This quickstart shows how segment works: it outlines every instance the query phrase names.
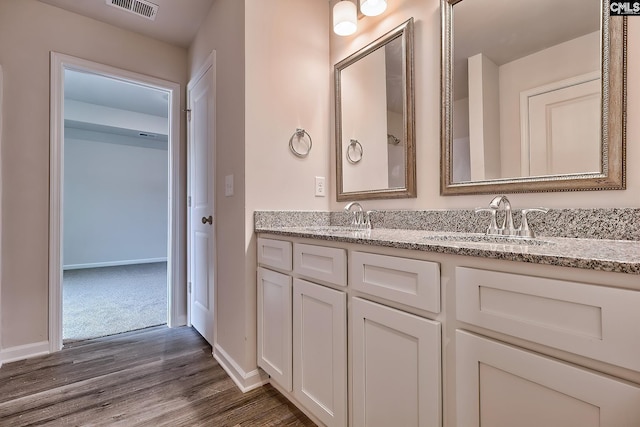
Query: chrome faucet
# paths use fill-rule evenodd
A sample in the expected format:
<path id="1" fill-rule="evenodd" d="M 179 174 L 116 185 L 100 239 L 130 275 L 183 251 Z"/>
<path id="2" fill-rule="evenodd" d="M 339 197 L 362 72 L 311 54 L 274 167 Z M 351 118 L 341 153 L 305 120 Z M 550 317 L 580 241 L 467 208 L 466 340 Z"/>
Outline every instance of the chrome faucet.
<path id="1" fill-rule="evenodd" d="M 501 204 L 504 206 L 505 214 L 504 220 L 501 228 L 498 228 L 499 234 L 511 236 L 516 235 L 516 230 L 513 223 L 513 218 L 512 214 L 511 205 L 507 197 L 503 195 L 504 196 L 497 196 L 489 203 L 489 208 L 495 210 L 499 210 Z"/>
<path id="2" fill-rule="evenodd" d="M 534 238 L 535 234 L 529 227 L 527 219 L 527 213 L 534 211 L 547 213 L 548 209 L 544 208 L 536 208 L 522 209 L 521 214 L 521 220 L 520 227 L 516 229 L 514 225 L 511 205 L 507 197 L 503 195 L 494 197 L 490 203 L 488 208 L 476 208 L 475 213 L 489 211 L 491 215 L 490 224 L 486 231 L 486 235 L 499 235 L 515 237 Z M 497 226 L 496 215 L 502 205 L 505 215 L 502 226 Z"/>
<path id="3" fill-rule="evenodd" d="M 354 213 L 351 222 L 350 226 L 357 228 L 363 228 L 365 225 L 365 221 L 363 209 L 361 205 L 357 202 L 350 202 L 344 207 L 344 211 L 348 213 Z M 356 210 L 350 210 L 353 206 Z"/>

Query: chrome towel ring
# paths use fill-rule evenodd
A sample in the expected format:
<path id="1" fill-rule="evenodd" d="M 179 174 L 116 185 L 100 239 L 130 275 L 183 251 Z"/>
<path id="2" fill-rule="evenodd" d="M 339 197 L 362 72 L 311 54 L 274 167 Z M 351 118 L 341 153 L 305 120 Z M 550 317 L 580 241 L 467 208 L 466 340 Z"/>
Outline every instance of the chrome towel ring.
<path id="1" fill-rule="evenodd" d="M 360 142 L 355 139 L 351 139 L 346 151 L 346 155 L 347 159 L 351 164 L 355 164 L 359 163 L 362 159 L 363 155 L 363 148 Z"/>
<path id="2" fill-rule="evenodd" d="M 387 135 L 388 140 L 388 144 L 393 145 L 399 145 L 401 141 L 401 140 L 394 135 L 390 134 Z"/>
<path id="3" fill-rule="evenodd" d="M 289 147 L 293 154 L 298 157 L 303 158 L 307 157 L 312 147 L 312 141 L 311 137 L 308 132 L 301 128 L 297 128 L 295 132 L 289 140 Z M 299 141 L 303 139 L 305 135 L 308 137 L 308 146 L 306 151 L 302 152 L 295 149 L 294 144 L 294 137 Z"/>

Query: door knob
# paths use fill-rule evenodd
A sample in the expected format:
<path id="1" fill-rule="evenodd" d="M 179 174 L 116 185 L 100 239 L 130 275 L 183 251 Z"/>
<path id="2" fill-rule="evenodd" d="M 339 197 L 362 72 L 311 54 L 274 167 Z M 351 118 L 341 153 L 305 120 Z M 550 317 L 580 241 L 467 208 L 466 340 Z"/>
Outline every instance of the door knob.
<path id="1" fill-rule="evenodd" d="M 202 223 L 204 224 L 208 224 L 206 223 L 212 224 L 212 221 L 213 219 L 211 215 L 208 217 L 202 217 Z"/>

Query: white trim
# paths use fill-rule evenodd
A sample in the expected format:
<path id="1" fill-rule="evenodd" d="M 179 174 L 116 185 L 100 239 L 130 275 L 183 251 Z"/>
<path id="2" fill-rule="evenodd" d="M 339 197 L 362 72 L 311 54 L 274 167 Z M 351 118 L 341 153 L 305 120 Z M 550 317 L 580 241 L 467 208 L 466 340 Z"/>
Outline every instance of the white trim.
<path id="1" fill-rule="evenodd" d="M 213 356 L 220 365 L 231 378 L 241 391 L 244 393 L 260 387 L 269 382 L 269 376 L 261 370 L 257 368 L 249 372 L 245 372 L 218 344 L 215 344 L 213 352 Z"/>
<path id="2" fill-rule="evenodd" d="M 150 87 L 167 91 L 169 95 L 170 112 L 169 125 L 169 158 L 168 255 L 167 259 L 168 297 L 168 323 L 170 327 L 180 326 L 184 320 L 177 303 L 184 292 L 186 285 L 180 276 L 183 259 L 182 232 L 180 225 L 183 219 L 184 199 L 181 195 L 179 169 L 181 163 L 180 150 L 180 84 L 59 53 L 51 51 L 50 140 L 50 186 L 49 237 L 49 347 L 51 352 L 62 349 L 62 262 L 61 258 L 63 229 L 62 220 L 64 139 L 63 112 L 64 84 L 64 69 L 71 69 L 83 72 L 89 72 L 121 80 L 131 81 Z"/>
<path id="3" fill-rule="evenodd" d="M 0 351 L 0 365 L 3 363 L 8 363 L 12 362 L 49 354 L 49 341 L 41 341 L 41 342 L 17 346 L 7 348 Z"/>
<path id="4" fill-rule="evenodd" d="M 81 269 L 96 268 L 105 267 L 120 266 L 142 264 L 163 262 L 167 262 L 169 258 L 166 257 L 162 258 L 155 258 L 132 260 L 126 260 L 103 262 L 91 263 L 79 264 L 63 265 L 63 270 L 72 270 Z"/>

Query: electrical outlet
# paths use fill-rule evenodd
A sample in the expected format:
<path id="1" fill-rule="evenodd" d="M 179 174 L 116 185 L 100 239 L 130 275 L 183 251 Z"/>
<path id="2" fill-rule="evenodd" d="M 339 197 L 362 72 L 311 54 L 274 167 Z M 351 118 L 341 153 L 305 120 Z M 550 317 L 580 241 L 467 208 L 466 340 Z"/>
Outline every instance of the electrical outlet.
<path id="1" fill-rule="evenodd" d="M 228 175 L 226 176 L 225 177 L 225 196 L 229 197 L 234 195 L 234 184 L 233 175 Z"/>
<path id="2" fill-rule="evenodd" d="M 315 179 L 315 196 L 318 197 L 325 197 L 326 193 L 325 181 L 325 177 L 320 177 L 316 176 Z"/>

